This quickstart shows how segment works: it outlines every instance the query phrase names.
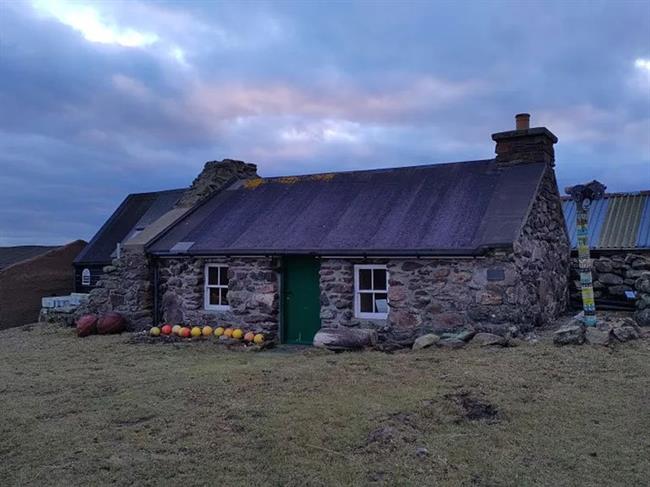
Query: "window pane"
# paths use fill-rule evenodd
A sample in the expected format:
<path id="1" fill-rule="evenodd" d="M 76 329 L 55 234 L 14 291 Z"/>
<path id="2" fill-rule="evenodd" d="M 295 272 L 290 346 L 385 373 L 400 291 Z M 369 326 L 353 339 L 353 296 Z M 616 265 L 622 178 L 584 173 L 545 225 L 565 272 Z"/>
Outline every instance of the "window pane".
<path id="1" fill-rule="evenodd" d="M 373 284 L 374 290 L 387 290 L 386 284 L 386 280 L 387 272 L 385 269 L 373 269 L 373 277 L 374 279 Z"/>
<path id="2" fill-rule="evenodd" d="M 227 288 L 220 288 L 221 301 L 221 305 L 228 305 L 227 292 L 228 291 Z"/>
<path id="3" fill-rule="evenodd" d="M 219 267 L 220 275 L 220 285 L 225 286 L 229 285 L 228 284 L 228 267 L 226 266 L 221 266 L 223 267 Z"/>
<path id="4" fill-rule="evenodd" d="M 360 293 L 360 312 L 365 313 L 373 313 L 373 298 L 372 293 Z"/>
<path id="5" fill-rule="evenodd" d="M 207 282 L 208 285 L 217 285 L 218 283 L 218 273 L 219 269 L 215 267 L 208 267 L 208 271 Z"/>
<path id="6" fill-rule="evenodd" d="M 210 288 L 209 291 L 209 304 L 212 305 L 219 305 L 220 303 L 219 299 L 220 293 L 219 294 L 220 289 L 216 288 Z"/>
<path id="7" fill-rule="evenodd" d="M 375 311 L 373 312 L 382 313 L 387 313 L 388 311 L 387 298 L 387 294 L 385 293 L 377 293 L 373 296 L 375 296 Z"/>
<path id="8" fill-rule="evenodd" d="M 371 269 L 359 269 L 359 290 L 372 290 L 371 279 Z"/>

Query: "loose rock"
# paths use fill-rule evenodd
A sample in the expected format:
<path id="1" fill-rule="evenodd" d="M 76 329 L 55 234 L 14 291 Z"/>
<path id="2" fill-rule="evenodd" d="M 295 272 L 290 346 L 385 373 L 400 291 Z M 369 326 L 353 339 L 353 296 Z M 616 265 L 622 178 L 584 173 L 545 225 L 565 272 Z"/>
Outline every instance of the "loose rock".
<path id="1" fill-rule="evenodd" d="M 595 345 L 607 346 L 610 341 L 610 332 L 609 328 L 603 330 L 593 327 L 588 327 L 585 331 L 585 339 L 587 343 Z"/>
<path id="2" fill-rule="evenodd" d="M 505 338 L 498 335 L 493 334 L 489 333 L 478 333 L 472 339 L 471 343 L 482 346 L 505 346 L 507 342 Z"/>
<path id="3" fill-rule="evenodd" d="M 582 325 L 570 325 L 561 328 L 557 330 L 554 334 L 553 338 L 553 342 L 557 345 L 580 345 L 584 343 L 585 339 L 585 327 Z"/>
<path id="4" fill-rule="evenodd" d="M 429 347 L 434 344 L 440 340 L 439 336 L 435 334 L 427 334 L 417 338 L 413 344 L 412 349 L 417 350 Z"/>
<path id="5" fill-rule="evenodd" d="M 470 340 L 477 333 L 473 330 L 462 330 L 456 333 L 443 333 L 441 336 L 442 339 L 449 339 L 458 340 L 466 342 Z"/>
<path id="6" fill-rule="evenodd" d="M 467 343 L 465 341 L 454 338 L 445 338 L 436 342 L 436 346 L 443 348 L 456 349 L 464 347 Z"/>
<path id="7" fill-rule="evenodd" d="M 423 447 L 418 447 L 415 453 L 418 458 L 423 458 L 429 456 L 429 451 L 427 448 Z"/>
<path id="8" fill-rule="evenodd" d="M 650 308 L 645 308 L 635 313 L 634 318 L 637 324 L 642 327 L 650 327 Z"/>
<path id="9" fill-rule="evenodd" d="M 612 329 L 612 333 L 619 341 L 624 342 L 635 339 L 639 339 L 639 334 L 635 328 L 631 326 L 622 326 L 620 327 L 616 327 Z"/>

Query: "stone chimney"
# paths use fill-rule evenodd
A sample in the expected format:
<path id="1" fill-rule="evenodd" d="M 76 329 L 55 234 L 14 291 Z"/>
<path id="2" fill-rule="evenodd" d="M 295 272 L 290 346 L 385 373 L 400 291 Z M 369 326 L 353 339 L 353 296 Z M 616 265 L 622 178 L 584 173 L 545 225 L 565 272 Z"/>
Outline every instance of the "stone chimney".
<path id="1" fill-rule="evenodd" d="M 243 179 L 257 178 L 257 165 L 237 160 L 225 159 L 222 161 L 212 161 L 206 162 L 202 171 L 193 182 L 189 189 L 187 189 L 176 205 L 177 208 L 188 208 L 193 206 L 207 197 L 219 189 L 232 178 Z"/>
<path id="2" fill-rule="evenodd" d="M 516 129 L 512 131 L 501 132 L 493 134 L 492 138 L 496 143 L 496 161 L 499 165 L 506 166 L 529 163 L 544 162 L 553 167 L 555 159 L 553 146 L 558 140 L 556 136 L 545 127 L 538 127 L 530 128 L 530 115 L 525 113 L 515 115 Z"/>

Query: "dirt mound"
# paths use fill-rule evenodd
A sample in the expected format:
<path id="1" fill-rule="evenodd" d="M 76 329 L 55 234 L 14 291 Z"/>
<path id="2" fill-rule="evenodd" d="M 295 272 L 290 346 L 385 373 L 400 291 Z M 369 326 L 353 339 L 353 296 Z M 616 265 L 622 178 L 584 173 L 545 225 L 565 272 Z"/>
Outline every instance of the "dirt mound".
<path id="1" fill-rule="evenodd" d="M 454 394 L 446 395 L 446 397 L 454 402 L 457 406 L 463 419 L 470 421 L 476 421 L 497 422 L 500 418 L 500 414 L 497 408 L 489 402 L 473 397 L 467 392 L 461 392 Z"/>

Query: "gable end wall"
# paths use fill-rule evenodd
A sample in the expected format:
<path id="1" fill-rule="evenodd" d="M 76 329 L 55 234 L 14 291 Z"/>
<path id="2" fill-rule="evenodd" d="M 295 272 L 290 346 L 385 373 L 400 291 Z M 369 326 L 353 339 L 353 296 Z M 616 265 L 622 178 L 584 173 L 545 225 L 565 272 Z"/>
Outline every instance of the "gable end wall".
<path id="1" fill-rule="evenodd" d="M 528 216 L 517 239 L 513 245 L 515 266 L 520 277 L 522 286 L 519 290 L 519 301 L 522 308 L 523 318 L 532 322 L 536 325 L 545 324 L 551 321 L 566 309 L 568 301 L 568 291 L 570 259 L 570 245 L 554 172 L 551 168 L 547 168 Z"/>

